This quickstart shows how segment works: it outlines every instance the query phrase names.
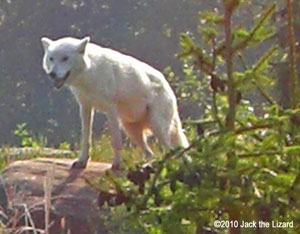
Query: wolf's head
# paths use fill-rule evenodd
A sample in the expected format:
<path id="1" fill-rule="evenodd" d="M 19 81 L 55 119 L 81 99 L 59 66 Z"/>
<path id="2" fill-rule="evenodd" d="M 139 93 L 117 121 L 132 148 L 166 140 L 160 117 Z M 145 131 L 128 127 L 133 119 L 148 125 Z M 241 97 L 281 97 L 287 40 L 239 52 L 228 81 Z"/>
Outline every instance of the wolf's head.
<path id="1" fill-rule="evenodd" d="M 41 40 L 44 49 L 43 68 L 50 77 L 54 82 L 54 86 L 58 89 L 62 87 L 65 83 L 71 76 L 79 74 L 84 68 L 84 56 L 87 44 L 88 44 L 90 40 L 89 36 L 82 39 L 77 39 L 68 37 L 59 39 L 55 41 L 45 37 L 44 36 Z"/>

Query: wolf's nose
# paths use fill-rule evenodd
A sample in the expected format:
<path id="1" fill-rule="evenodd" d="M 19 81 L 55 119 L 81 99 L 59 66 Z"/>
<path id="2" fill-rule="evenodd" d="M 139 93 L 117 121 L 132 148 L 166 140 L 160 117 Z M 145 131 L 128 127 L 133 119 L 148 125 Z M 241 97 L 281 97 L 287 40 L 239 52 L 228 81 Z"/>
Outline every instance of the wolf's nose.
<path id="1" fill-rule="evenodd" d="M 52 79 L 55 79 L 56 77 L 56 73 L 54 72 L 50 72 L 49 75 Z"/>

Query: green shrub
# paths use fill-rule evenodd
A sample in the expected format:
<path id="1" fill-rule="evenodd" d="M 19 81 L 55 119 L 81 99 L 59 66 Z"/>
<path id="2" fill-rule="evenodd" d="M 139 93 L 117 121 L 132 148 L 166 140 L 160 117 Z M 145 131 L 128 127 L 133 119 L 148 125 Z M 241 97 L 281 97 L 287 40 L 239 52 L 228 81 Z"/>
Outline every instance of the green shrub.
<path id="1" fill-rule="evenodd" d="M 260 232 L 255 228 L 243 229 L 240 225 L 244 221 L 282 222 L 292 222 L 293 227 L 276 228 L 260 230 L 270 233 L 297 233 L 300 228 L 300 203 L 298 197 L 300 190 L 300 161 L 299 157 L 300 149 L 299 142 L 300 110 L 295 106 L 291 109 L 284 109 L 278 105 L 270 93 L 275 81 L 269 61 L 276 61 L 282 52 L 275 45 L 261 51 L 260 57 L 248 64 L 243 54 L 252 49 L 261 48 L 262 43 L 274 35 L 275 29 L 269 22 L 276 8 L 274 4 L 259 15 L 252 29 L 246 29 L 241 26 L 235 27 L 232 23 L 232 16 L 239 8 L 240 1 L 234 0 L 224 1 L 224 15 L 215 12 L 201 12 L 199 29 L 201 40 L 191 34 L 182 34 L 180 38 L 181 51 L 178 56 L 183 61 L 183 71 L 187 78 L 183 81 L 178 80 L 169 68 L 165 71 L 176 85 L 179 98 L 201 102 L 205 107 L 204 115 L 200 120 L 189 121 L 189 136 L 192 145 L 187 149 L 175 149 L 153 160 L 150 170 L 141 165 L 130 165 L 126 175 L 117 177 L 109 173 L 100 178 L 100 182 L 92 184 L 100 190 L 99 205 L 102 209 L 111 207 L 111 217 L 106 219 L 113 229 L 112 233 L 149 233 L 153 234 L 204 233 L 247 233 Z M 222 227 L 216 227 L 215 220 L 232 222 Z M 246 97 L 254 94 L 260 97 L 250 101 Z M 265 49 L 268 44 L 263 44 Z"/>

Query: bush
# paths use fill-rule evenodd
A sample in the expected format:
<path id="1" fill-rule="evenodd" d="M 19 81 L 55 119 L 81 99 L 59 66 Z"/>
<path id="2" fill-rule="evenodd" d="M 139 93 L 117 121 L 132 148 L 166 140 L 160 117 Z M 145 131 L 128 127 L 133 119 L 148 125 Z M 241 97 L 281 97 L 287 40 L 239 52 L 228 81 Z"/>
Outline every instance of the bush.
<path id="1" fill-rule="evenodd" d="M 269 20 L 276 9 L 275 5 L 270 6 L 258 17 L 254 26 L 249 31 L 241 26 L 235 28 L 232 24 L 232 16 L 239 8 L 242 1 L 234 0 L 224 1 L 224 15 L 214 12 L 201 12 L 200 17 L 201 24 L 199 28 L 201 40 L 197 40 L 190 33 L 181 35 L 181 51 L 178 57 L 182 59 L 186 80 L 180 81 L 169 71 L 173 80 L 176 84 L 178 96 L 186 99 L 201 102 L 206 106 L 203 118 L 188 122 L 190 147 L 186 149 L 175 149 L 155 159 L 150 166 L 140 165 L 130 166 L 126 175 L 116 178 L 111 172 L 100 178 L 101 183 L 92 183 L 99 191 L 99 205 L 101 209 L 111 207 L 111 216 L 108 220 L 115 233 L 165 233 L 170 234 L 187 233 L 228 233 L 250 233 L 264 231 L 257 228 L 242 229 L 242 222 L 262 221 L 270 223 L 291 222 L 285 227 L 268 229 L 269 233 L 296 233 L 300 228 L 299 192 L 300 188 L 299 158 L 300 148 L 299 142 L 300 112 L 296 105 L 292 104 L 292 109 L 284 109 L 276 103 L 270 92 L 274 82 L 270 61 L 276 61 L 282 53 L 275 45 L 261 52 L 261 57 L 249 65 L 242 54 L 252 48 L 256 49 L 275 33 L 275 28 L 271 26 Z M 260 95 L 259 102 L 250 101 L 245 98 L 254 93 Z M 293 95 L 291 99 L 292 103 L 298 103 L 297 95 Z M 216 220 L 225 221 L 221 227 L 217 225 Z"/>

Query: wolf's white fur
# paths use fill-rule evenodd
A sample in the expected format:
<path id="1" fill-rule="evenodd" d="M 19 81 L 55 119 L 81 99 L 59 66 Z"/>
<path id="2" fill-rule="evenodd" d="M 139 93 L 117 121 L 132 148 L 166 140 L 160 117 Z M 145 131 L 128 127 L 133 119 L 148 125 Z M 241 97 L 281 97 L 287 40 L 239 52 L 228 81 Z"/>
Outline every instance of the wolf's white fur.
<path id="1" fill-rule="evenodd" d="M 89 42 L 89 37 L 78 39 L 68 37 L 53 41 L 47 38 L 42 38 L 42 43 L 44 50 L 43 67 L 47 74 L 50 74 L 55 81 L 56 88 L 60 88 L 65 83 L 71 90 L 75 96 L 80 106 L 80 112 L 82 124 L 82 134 L 81 151 L 77 160 L 72 166 L 79 168 L 86 166 L 89 156 L 89 147 L 91 143 L 91 133 L 94 109 L 100 110 L 106 114 L 112 139 L 112 145 L 114 152 L 114 158 L 113 167 L 119 167 L 122 147 L 122 141 L 120 129 L 119 120 L 121 121 L 123 127 L 130 138 L 134 143 L 141 147 L 146 156 L 150 156 L 153 154 L 147 143 L 147 138 L 146 131 L 150 131 L 158 138 L 159 142 L 170 148 L 177 146 L 188 147 L 188 142 L 183 132 L 182 127 L 177 110 L 177 105 L 176 98 L 172 90 L 162 73 L 150 66 L 134 58 L 115 51 Z"/>

